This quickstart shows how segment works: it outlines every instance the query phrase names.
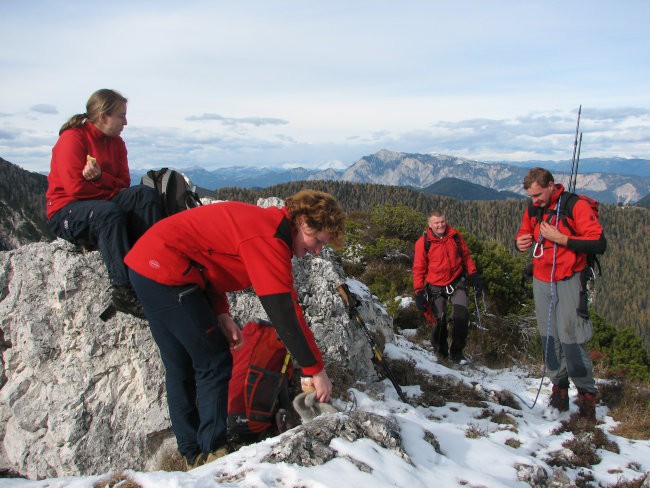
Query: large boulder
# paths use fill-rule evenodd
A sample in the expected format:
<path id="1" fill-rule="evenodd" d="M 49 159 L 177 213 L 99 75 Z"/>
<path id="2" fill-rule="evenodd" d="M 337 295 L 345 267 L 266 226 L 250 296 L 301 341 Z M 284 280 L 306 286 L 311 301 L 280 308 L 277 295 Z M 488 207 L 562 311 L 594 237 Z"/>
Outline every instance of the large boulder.
<path id="1" fill-rule="evenodd" d="M 172 439 L 165 395 L 164 372 L 156 346 L 145 321 L 120 313 L 105 323 L 99 319 L 109 284 L 101 257 L 97 251 L 84 253 L 62 240 L 27 245 L 0 254 L 0 347 L 2 367 L 0 378 L 0 467 L 13 469 L 32 478 L 40 478 L 101 473 L 117 467 L 141 470 L 150 469 L 162 446 Z M 332 251 L 326 250 L 319 256 L 294 261 L 294 277 L 306 317 L 328 364 L 336 363 L 351 372 L 359 382 L 371 382 L 377 379 L 371 360 L 372 354 L 366 339 L 350 319 L 336 287 L 346 279 Z M 381 306 L 362 284 L 348 279 L 351 288 L 361 301 L 360 312 L 369 328 L 387 341 L 392 340 L 392 321 Z M 242 325 L 252 319 L 267 318 L 255 294 L 249 290 L 229 295 L 233 317 Z"/>

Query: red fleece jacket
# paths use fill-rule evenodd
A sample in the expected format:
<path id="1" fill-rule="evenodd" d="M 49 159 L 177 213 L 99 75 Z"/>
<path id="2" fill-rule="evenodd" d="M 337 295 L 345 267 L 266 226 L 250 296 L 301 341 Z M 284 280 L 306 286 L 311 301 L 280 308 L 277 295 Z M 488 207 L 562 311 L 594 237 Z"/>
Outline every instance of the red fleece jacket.
<path id="1" fill-rule="evenodd" d="M 105 135 L 90 122 L 86 121 L 82 127 L 69 129 L 62 133 L 52 150 L 51 164 L 46 195 L 47 215 L 48 219 L 63 207 L 72 201 L 81 200 L 110 200 L 122 189 L 130 187 L 130 179 L 126 146 L 121 137 L 109 137 Z M 102 170 L 101 178 L 93 183 L 83 179 L 82 171 L 86 164 L 87 155 L 94 157 Z"/>
<path id="2" fill-rule="evenodd" d="M 586 253 L 576 252 L 572 247 L 577 247 L 582 240 L 582 247 L 599 241 L 603 233 L 602 227 L 589 204 L 583 200 L 577 200 L 573 208 L 573 219 L 566 219 L 575 231 L 575 236 L 566 224 L 565 219 L 560 219 L 557 229 L 564 234 L 570 236 L 567 246 L 557 245 L 555 261 L 555 272 L 553 281 L 558 281 L 571 276 L 586 267 Z M 541 257 L 533 258 L 533 274 L 537 279 L 547 282 L 551 282 L 551 274 L 553 267 L 554 243 L 542 239 L 543 253 Z M 534 242 L 538 242 L 539 237 L 540 223 L 535 215 L 529 215 L 529 208 L 525 209 L 519 231 L 516 237 L 526 234 L 532 234 Z M 558 198 L 564 193 L 564 186 L 556 183 L 556 188 L 552 196 L 548 208 L 551 212 L 557 208 Z M 550 223 L 555 226 L 556 220 L 554 215 Z"/>
<path id="3" fill-rule="evenodd" d="M 156 282 L 167 285 L 197 284 L 205 291 L 216 314 L 227 313 L 229 309 L 226 293 L 253 287 L 284 343 L 308 375 L 316 374 L 323 369 L 322 355 L 306 322 L 295 291 L 292 271 L 293 241 L 296 233 L 290 227 L 287 210 L 274 207 L 264 208 L 239 202 L 223 202 L 195 208 L 178 213 L 158 222 L 139 239 L 125 258 L 125 263 L 136 272 Z"/>
<path id="4" fill-rule="evenodd" d="M 420 237 L 415 243 L 413 269 L 412 268 L 414 289 L 416 293 L 422 290 L 427 283 L 437 286 L 444 286 L 453 282 L 466 269 L 468 276 L 477 272 L 477 268 L 470 255 L 469 248 L 460 234 L 451 226 L 447 225 L 444 236 L 440 238 L 435 236 L 429 227 L 427 230 L 427 234 L 430 245 L 428 257 L 425 252 L 425 236 Z M 454 237 L 457 233 L 460 243 L 460 249 Z"/>

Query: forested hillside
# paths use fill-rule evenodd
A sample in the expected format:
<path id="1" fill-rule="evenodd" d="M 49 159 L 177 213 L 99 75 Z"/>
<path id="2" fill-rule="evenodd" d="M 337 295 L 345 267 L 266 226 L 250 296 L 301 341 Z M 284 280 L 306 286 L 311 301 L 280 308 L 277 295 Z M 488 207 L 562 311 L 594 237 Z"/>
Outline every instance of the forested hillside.
<path id="1" fill-rule="evenodd" d="M 27 171 L 5 160 L 0 157 L 0 250 L 7 250 L 26 243 L 31 242 L 50 239 L 52 235 L 46 225 L 45 198 L 45 193 L 47 186 L 47 176 Z"/>
<path id="2" fill-rule="evenodd" d="M 432 208 L 444 209 L 449 222 L 454 226 L 463 228 L 480 239 L 488 241 L 495 241 L 515 253 L 514 239 L 527 201 L 461 201 L 439 196 L 427 196 L 420 192 L 402 187 L 362 184 L 337 181 L 310 181 L 287 183 L 259 190 L 252 190 L 236 188 L 223 188 L 216 191 L 218 199 L 231 199 L 256 203 L 257 198 L 271 196 L 286 197 L 304 188 L 313 188 L 329 192 L 339 200 L 347 212 L 368 210 L 377 205 L 405 205 L 426 215 Z M 647 348 L 650 349 L 650 317 L 647 272 L 650 268 L 650 209 L 639 207 L 624 208 L 613 205 L 601 205 L 600 215 L 608 241 L 608 251 L 601 259 L 604 274 L 597 282 L 594 310 L 609 322 L 620 328 L 629 327 L 642 338 Z"/>

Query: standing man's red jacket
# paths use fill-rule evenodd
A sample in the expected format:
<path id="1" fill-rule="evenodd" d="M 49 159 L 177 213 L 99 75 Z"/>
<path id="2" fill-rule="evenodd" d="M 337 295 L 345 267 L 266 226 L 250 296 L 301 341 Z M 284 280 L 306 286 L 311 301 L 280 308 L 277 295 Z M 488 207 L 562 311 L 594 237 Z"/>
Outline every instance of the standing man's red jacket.
<path id="1" fill-rule="evenodd" d="M 226 293 L 245 289 L 252 286 L 283 341 L 308 376 L 318 374 L 324 367 L 321 353 L 306 322 L 295 291 L 292 270 L 293 244 L 295 233 L 290 226 L 287 210 L 274 207 L 264 208 L 239 202 L 223 202 L 195 208 L 178 213 L 158 222 L 139 239 L 125 258 L 125 263 L 139 274 L 164 285 L 198 284 L 205 291 L 216 314 L 227 313 L 229 309 Z"/>
<path id="2" fill-rule="evenodd" d="M 459 232 L 448 224 L 443 238 L 436 237 L 431 230 L 427 227 L 427 238 L 430 244 L 428 256 L 425 252 L 425 236 L 421 236 L 416 242 L 414 252 L 413 275 L 414 291 L 417 293 L 423 289 L 427 283 L 437 286 L 446 286 L 458 278 L 465 268 L 468 275 L 473 275 L 478 271 L 470 255 L 469 248 Z M 455 234 L 459 237 L 460 249 L 456 241 Z"/>
<path id="3" fill-rule="evenodd" d="M 129 173 L 126 147 L 122 137 L 108 137 L 89 121 L 85 121 L 82 127 L 67 129 L 60 136 L 52 151 L 51 168 L 48 177 L 48 188 L 46 194 L 47 216 L 48 220 L 53 214 L 72 201 L 81 200 L 111 200 L 121 189 L 130 187 L 130 177 Z M 99 180 L 92 182 L 85 180 L 82 175 L 83 168 L 86 164 L 88 155 L 94 157 L 101 168 L 102 172 Z"/>
<path id="4" fill-rule="evenodd" d="M 558 281 L 572 276 L 586 267 L 586 254 L 592 247 L 600 245 L 603 229 L 591 207 L 586 201 L 578 199 L 575 203 L 572 212 L 571 226 L 575 232 L 575 236 L 569 228 L 565 219 L 560 219 L 557 229 L 564 234 L 570 236 L 567 246 L 556 246 L 554 264 L 554 243 L 542 239 L 543 255 L 541 250 L 536 251 L 542 255 L 533 259 L 533 273 L 534 277 L 545 282 Z M 539 235 L 540 223 L 535 215 L 530 215 L 528 206 L 524 212 L 521 225 L 516 237 L 526 234 L 532 234 L 534 243 L 539 241 Z M 555 213 L 559 197 L 568 198 L 562 184 L 556 184 L 545 220 L 551 219 L 551 224 L 555 225 L 556 221 Z M 551 272 L 555 265 L 555 272 L 551 281 Z"/>

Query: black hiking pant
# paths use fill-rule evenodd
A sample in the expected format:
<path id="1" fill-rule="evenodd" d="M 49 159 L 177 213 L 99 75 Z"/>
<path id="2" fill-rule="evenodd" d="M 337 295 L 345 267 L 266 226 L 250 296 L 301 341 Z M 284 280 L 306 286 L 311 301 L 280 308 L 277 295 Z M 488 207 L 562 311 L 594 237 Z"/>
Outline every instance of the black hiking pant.
<path id="1" fill-rule="evenodd" d="M 232 358 L 229 343 L 217 325 L 217 320 L 204 292 L 195 285 L 173 286 L 160 284 L 129 269 L 129 276 L 149 322 L 151 333 L 158 347 L 165 370 L 167 399 L 171 422 L 180 453 L 187 459 L 193 459 L 198 453 L 210 453 L 226 444 L 227 428 L 228 388 L 232 370 Z"/>
<path id="2" fill-rule="evenodd" d="M 76 245 L 99 249 L 106 266 L 111 284 L 117 286 L 129 285 L 129 279 L 123 259 L 131 247 L 144 232 L 162 217 L 162 207 L 160 197 L 155 189 L 142 185 L 136 185 L 122 190 L 110 200 L 80 200 L 71 202 L 55 213 L 48 221 L 49 228 L 55 235 Z"/>
<path id="3" fill-rule="evenodd" d="M 433 313 L 436 319 L 436 325 L 432 332 L 432 345 L 436 353 L 444 357 L 449 356 L 453 359 L 460 359 L 467 342 L 469 320 L 468 297 L 464 277 L 451 288 L 431 285 L 427 285 Z M 453 325 L 451 346 L 448 345 L 447 308 L 447 301 L 451 302 L 452 308 L 452 319 Z"/>

